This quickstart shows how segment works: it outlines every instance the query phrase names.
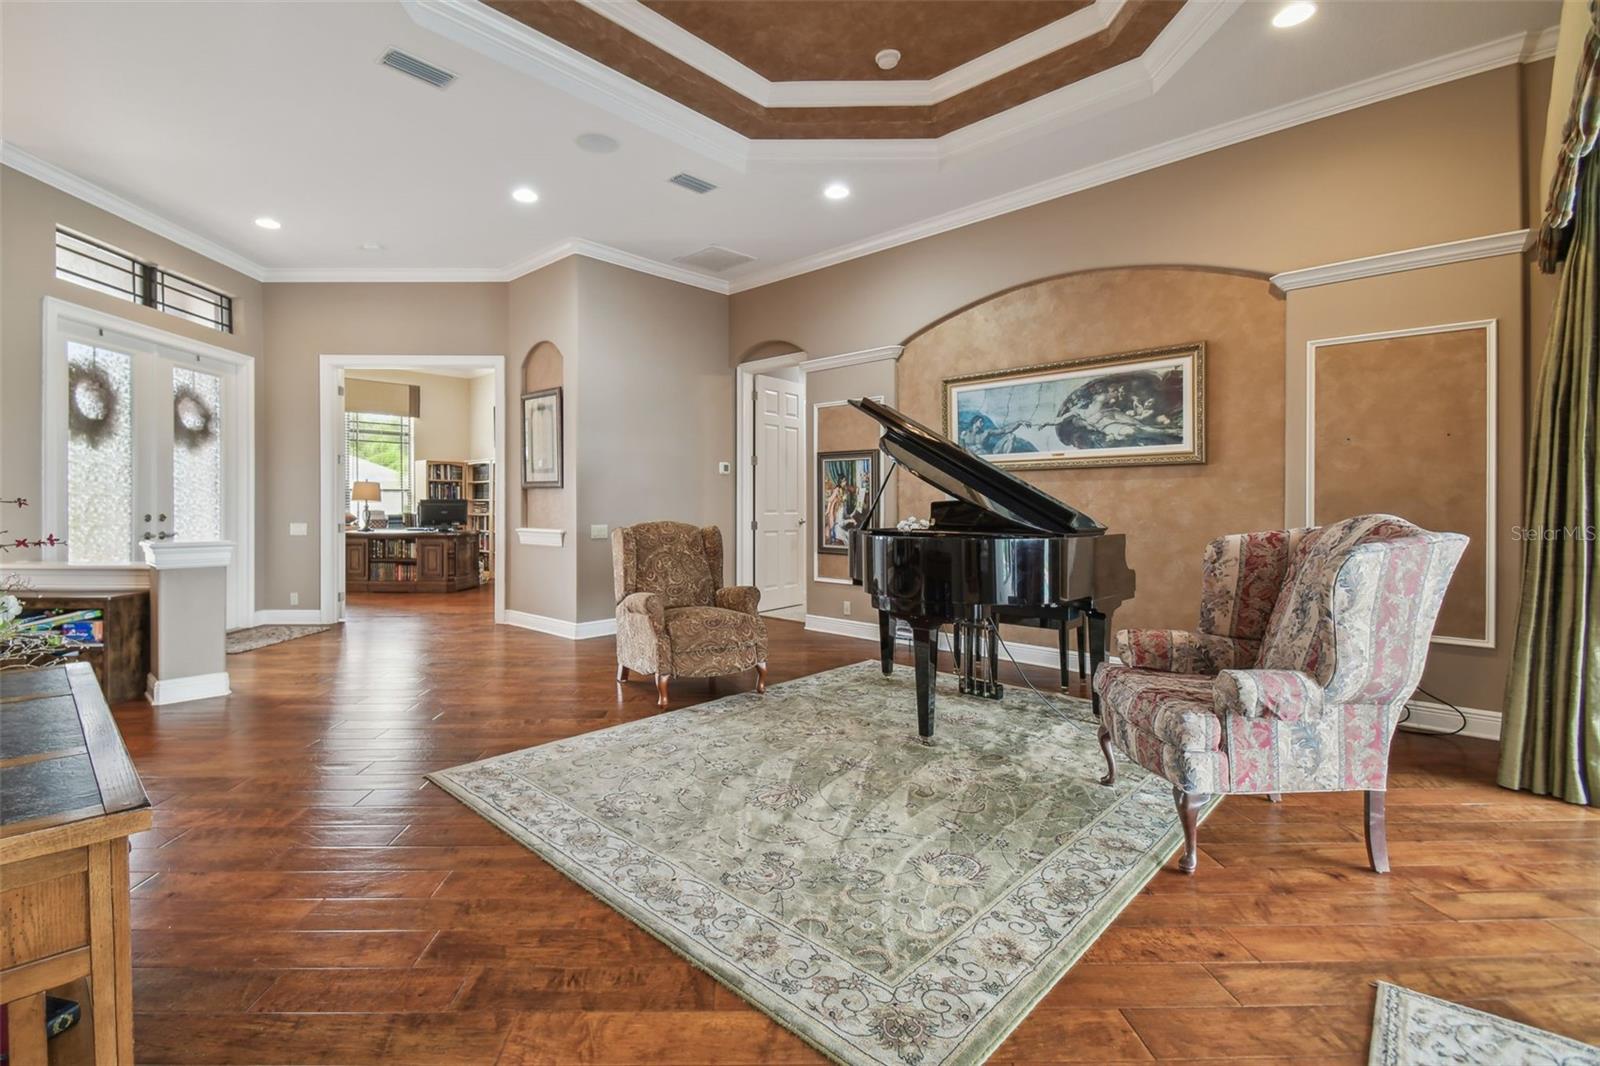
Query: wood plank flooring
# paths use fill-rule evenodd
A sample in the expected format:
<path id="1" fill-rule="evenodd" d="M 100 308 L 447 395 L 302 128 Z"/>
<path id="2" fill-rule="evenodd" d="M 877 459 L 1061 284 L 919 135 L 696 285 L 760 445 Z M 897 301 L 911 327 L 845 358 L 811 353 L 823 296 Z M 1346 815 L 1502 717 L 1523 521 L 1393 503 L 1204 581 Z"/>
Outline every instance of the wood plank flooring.
<path id="1" fill-rule="evenodd" d="M 450 596 L 357 596 L 343 629 L 229 658 L 233 696 L 157 709 L 128 703 L 115 714 L 156 805 L 154 830 L 135 838 L 132 864 L 137 1058 L 146 1063 L 752 1064 L 821 1062 L 807 1046 L 421 778 L 424 772 L 655 714 L 653 686 L 630 683 L 617 700 L 611 640 L 566 641 L 490 624 L 491 594 L 483 590 Z M 1378 878 L 1365 868 L 1359 795 L 1227 800 L 1202 829 L 1199 874 L 1163 871 L 993 1057 L 997 1064 L 1232 1061 L 1250 1066 L 1364 1064 L 1376 977 L 1600 1043 L 1600 815 L 1495 787 L 1491 743 L 1403 733 L 1396 743 L 1389 811 L 1393 875 Z M 772 620 L 772 682 L 872 657 L 873 645 Z M 746 679 L 674 684 L 675 708 L 750 686 Z"/>

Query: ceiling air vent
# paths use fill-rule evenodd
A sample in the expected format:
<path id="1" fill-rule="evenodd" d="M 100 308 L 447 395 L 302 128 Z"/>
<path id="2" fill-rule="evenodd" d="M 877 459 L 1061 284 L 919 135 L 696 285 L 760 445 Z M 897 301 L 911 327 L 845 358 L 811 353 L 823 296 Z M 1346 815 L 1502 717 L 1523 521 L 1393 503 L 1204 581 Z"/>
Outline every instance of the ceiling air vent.
<path id="1" fill-rule="evenodd" d="M 455 75 L 415 57 L 400 51 L 390 49 L 381 59 L 381 64 L 425 82 L 437 88 L 444 88 L 456 79 Z"/>
<path id="2" fill-rule="evenodd" d="M 714 272 L 722 272 L 754 261 L 755 257 L 722 246 L 712 245 L 699 251 L 675 258 L 676 262 Z"/>
<path id="3" fill-rule="evenodd" d="M 702 195 L 718 187 L 715 184 L 690 174 L 680 172 L 668 180 L 673 184 Z"/>

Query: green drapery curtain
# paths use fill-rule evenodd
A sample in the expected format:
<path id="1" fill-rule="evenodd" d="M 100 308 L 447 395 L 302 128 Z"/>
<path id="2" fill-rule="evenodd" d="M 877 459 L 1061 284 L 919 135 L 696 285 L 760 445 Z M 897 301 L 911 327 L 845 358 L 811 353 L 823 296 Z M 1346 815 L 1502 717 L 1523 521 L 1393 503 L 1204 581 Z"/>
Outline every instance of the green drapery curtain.
<path id="1" fill-rule="evenodd" d="M 1600 244 L 1600 153 L 1596 153 L 1597 33 L 1591 28 L 1579 67 L 1573 110 L 1564 135 L 1565 172 L 1558 176 L 1540 238 L 1541 264 L 1548 270 L 1565 257 L 1540 379 L 1534 437 L 1529 459 L 1527 520 L 1518 623 L 1505 705 L 1499 784 L 1600 807 L 1600 569 L 1597 565 L 1597 413 L 1600 409 L 1600 276 L 1596 270 Z"/>

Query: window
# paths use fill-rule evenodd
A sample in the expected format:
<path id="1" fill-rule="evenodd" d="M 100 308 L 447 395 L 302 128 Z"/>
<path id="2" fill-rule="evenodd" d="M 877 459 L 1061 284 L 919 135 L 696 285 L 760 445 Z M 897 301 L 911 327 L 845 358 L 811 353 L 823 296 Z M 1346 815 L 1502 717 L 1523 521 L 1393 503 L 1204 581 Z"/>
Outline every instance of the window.
<path id="1" fill-rule="evenodd" d="M 56 228 L 55 277 L 132 302 L 141 304 L 223 332 L 232 333 L 232 298 L 203 284 L 145 262 L 109 246 L 61 228 Z"/>
<path id="2" fill-rule="evenodd" d="M 346 435 L 345 496 L 348 514 L 360 515 L 360 505 L 351 499 L 351 486 L 354 481 L 376 481 L 382 490 L 382 503 L 373 507 L 397 518 L 413 511 L 413 419 L 405 416 L 348 412 L 345 416 Z"/>

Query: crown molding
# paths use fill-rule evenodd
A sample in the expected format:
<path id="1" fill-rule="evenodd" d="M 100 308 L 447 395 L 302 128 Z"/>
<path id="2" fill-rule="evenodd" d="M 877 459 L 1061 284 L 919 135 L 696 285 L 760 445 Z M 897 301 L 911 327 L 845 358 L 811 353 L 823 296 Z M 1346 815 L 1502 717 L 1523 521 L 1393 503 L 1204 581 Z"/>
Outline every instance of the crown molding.
<path id="1" fill-rule="evenodd" d="M 0 163 L 153 233 L 257 281 L 261 281 L 266 268 L 235 251 L 163 217 L 148 209 L 35 156 L 9 142 L 0 142 Z"/>
<path id="2" fill-rule="evenodd" d="M 722 294 L 729 294 L 730 284 L 727 280 L 679 266 L 651 259 L 595 242 L 582 239 L 575 239 L 567 243 L 571 248 L 570 254 L 575 254 L 664 279 Z"/>
<path id="3" fill-rule="evenodd" d="M 1551 25 L 1537 34 L 1530 35 L 1522 58 L 1523 62 L 1534 62 L 1552 57 L 1556 51 L 1560 34 L 1560 25 Z"/>
<path id="4" fill-rule="evenodd" d="M 944 233 L 1261 136 L 1525 60 L 1546 33 L 1516 34 L 1264 111 L 1050 179 L 882 234 L 733 278 L 729 291 L 736 294 Z"/>
<path id="5" fill-rule="evenodd" d="M 1529 247 L 1532 230 L 1522 229 L 1498 234 L 1447 242 L 1278 273 L 1270 279 L 1273 285 L 1285 292 L 1365 278 L 1523 252 Z"/>
<path id="6" fill-rule="evenodd" d="M 318 267 L 292 268 L 269 268 L 264 271 L 261 280 L 270 284 L 310 283 L 440 283 L 504 282 L 507 278 L 507 270 L 490 268 Z"/>
<path id="7" fill-rule="evenodd" d="M 803 360 L 795 364 L 802 374 L 806 374 L 888 360 L 898 360 L 904 349 L 904 345 L 889 345 L 835 355 Z"/>

